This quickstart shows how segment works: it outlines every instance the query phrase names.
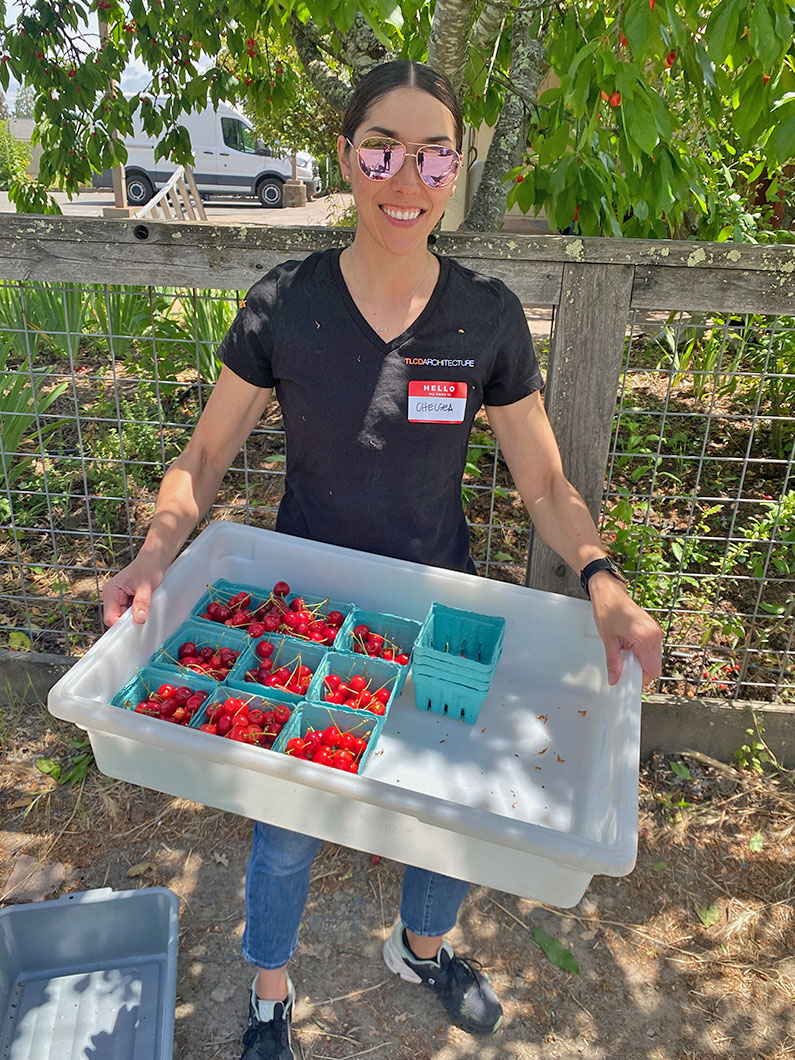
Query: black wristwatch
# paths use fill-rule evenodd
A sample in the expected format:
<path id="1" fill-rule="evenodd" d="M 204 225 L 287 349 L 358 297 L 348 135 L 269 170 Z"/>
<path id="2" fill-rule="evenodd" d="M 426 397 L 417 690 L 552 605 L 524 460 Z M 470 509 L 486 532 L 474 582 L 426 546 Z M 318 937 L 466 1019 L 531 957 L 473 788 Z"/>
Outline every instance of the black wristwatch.
<path id="1" fill-rule="evenodd" d="M 586 596 L 590 599 L 590 594 L 588 586 L 591 577 L 599 571 L 606 570 L 626 586 L 630 583 L 624 573 L 612 560 L 607 557 L 603 557 L 589 562 L 583 569 L 580 574 L 580 584 Z"/>

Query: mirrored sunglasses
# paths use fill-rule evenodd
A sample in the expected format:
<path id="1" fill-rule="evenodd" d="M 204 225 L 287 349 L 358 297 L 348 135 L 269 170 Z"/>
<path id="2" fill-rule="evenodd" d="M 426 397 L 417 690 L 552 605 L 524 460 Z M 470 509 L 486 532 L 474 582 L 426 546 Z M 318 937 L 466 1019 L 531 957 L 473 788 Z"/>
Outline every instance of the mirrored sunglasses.
<path id="1" fill-rule="evenodd" d="M 405 144 L 394 139 L 380 136 L 372 136 L 364 139 L 357 149 L 349 139 L 349 144 L 356 150 L 361 171 L 369 180 L 382 181 L 393 177 L 401 168 L 407 156 L 415 158 L 419 175 L 426 185 L 434 189 L 446 187 L 456 178 L 460 164 L 460 156 L 454 149 L 440 145 L 420 145 L 415 153 L 408 152 Z"/>

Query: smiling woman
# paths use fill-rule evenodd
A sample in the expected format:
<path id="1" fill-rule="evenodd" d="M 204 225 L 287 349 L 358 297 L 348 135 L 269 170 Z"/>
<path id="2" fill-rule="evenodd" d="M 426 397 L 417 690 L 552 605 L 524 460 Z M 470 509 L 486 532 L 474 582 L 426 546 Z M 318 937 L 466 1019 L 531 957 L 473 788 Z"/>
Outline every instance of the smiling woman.
<path id="1" fill-rule="evenodd" d="M 357 84 L 337 143 L 340 166 L 353 191 L 359 220 L 353 244 L 281 264 L 252 286 L 218 352 L 225 366 L 187 447 L 164 477 L 151 529 L 137 558 L 105 587 L 106 621 L 110 624 L 130 605 L 136 622 L 145 622 L 151 593 L 199 518 L 212 504 L 224 473 L 261 415 L 275 387 L 283 415 L 288 457 L 277 531 L 452 570 L 474 572 L 460 491 L 470 433 L 477 410 L 484 404 L 516 485 L 540 535 L 582 576 L 604 644 L 610 683 L 619 680 L 622 648 L 634 650 L 649 677 L 660 673 L 660 628 L 631 601 L 580 497 L 566 479 L 539 393 L 542 382 L 521 304 L 503 283 L 428 251 L 428 236 L 445 210 L 460 164 L 462 114 L 448 80 L 423 64 L 399 60 L 375 68 Z M 318 840 L 257 822 L 247 876 L 244 955 L 257 969 L 251 993 L 243 1060 L 293 1060 L 290 1023 L 295 994 L 285 967 L 294 953 Z M 458 957 L 442 935 L 454 926 L 469 884 L 417 867 L 406 866 L 399 919 L 383 950 L 389 970 L 438 994 L 452 1021 L 471 1033 L 490 1033 L 498 1028 L 503 1012 L 487 977 L 470 961 Z"/>

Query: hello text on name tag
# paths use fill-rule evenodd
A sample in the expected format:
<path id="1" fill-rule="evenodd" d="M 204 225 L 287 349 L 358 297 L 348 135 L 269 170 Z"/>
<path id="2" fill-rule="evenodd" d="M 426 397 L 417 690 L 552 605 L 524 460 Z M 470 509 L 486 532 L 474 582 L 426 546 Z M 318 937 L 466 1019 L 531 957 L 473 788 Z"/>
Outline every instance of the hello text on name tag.
<path id="1" fill-rule="evenodd" d="M 463 382 L 435 381 L 410 381 L 408 385 L 408 418 L 409 422 L 442 423 L 462 423 L 465 417 L 467 397 L 467 384 Z"/>

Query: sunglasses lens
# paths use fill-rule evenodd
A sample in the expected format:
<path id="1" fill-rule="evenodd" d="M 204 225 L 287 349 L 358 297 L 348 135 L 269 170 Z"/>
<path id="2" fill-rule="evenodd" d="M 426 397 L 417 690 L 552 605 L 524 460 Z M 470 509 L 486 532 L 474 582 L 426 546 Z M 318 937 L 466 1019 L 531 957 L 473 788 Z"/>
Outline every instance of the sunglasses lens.
<path id="1" fill-rule="evenodd" d="M 405 157 L 405 148 L 403 144 L 397 141 L 381 137 L 369 137 L 362 142 L 358 150 L 358 155 L 360 167 L 365 176 L 373 180 L 385 180 L 392 176 L 401 166 Z"/>
<path id="2" fill-rule="evenodd" d="M 419 149 L 417 157 L 418 170 L 423 181 L 431 188 L 445 187 L 454 180 L 458 170 L 459 162 L 457 153 L 451 149 L 440 146 L 427 146 Z"/>

